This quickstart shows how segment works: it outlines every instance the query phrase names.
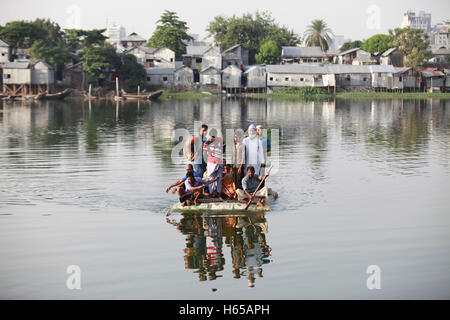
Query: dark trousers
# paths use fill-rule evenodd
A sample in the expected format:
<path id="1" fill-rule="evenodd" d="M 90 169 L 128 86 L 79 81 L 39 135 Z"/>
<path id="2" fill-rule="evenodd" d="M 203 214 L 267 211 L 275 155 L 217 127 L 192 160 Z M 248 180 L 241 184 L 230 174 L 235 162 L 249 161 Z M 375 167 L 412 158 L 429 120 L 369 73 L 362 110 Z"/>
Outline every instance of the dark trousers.
<path id="1" fill-rule="evenodd" d="M 242 189 L 242 180 L 245 176 L 245 167 L 242 168 L 241 174 L 238 174 L 238 167 L 234 167 L 233 169 L 233 173 L 236 189 Z"/>

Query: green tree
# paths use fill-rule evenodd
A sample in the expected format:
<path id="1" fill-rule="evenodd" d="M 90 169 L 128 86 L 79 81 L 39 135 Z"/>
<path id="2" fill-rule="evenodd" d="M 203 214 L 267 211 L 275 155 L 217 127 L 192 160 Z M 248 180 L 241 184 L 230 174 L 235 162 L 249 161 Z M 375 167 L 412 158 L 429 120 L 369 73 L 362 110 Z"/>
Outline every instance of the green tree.
<path id="1" fill-rule="evenodd" d="M 118 71 L 118 75 L 120 80 L 128 80 L 128 86 L 134 89 L 139 85 L 144 86 L 145 85 L 146 73 L 144 66 L 138 63 L 136 57 L 130 54 L 126 54 L 128 55 L 123 56 L 121 64 Z"/>
<path id="2" fill-rule="evenodd" d="M 44 39 L 46 35 L 46 31 L 42 28 L 28 21 L 12 21 L 5 24 L 5 26 L 0 27 L 0 38 L 9 44 L 13 57 L 16 53 L 18 48 L 28 48 L 32 45 L 35 40 Z"/>
<path id="3" fill-rule="evenodd" d="M 392 38 L 391 36 L 383 34 L 377 34 L 364 41 L 361 45 L 361 49 L 362 49 L 373 54 L 377 52 L 382 53 L 386 51 L 391 48 Z"/>
<path id="4" fill-rule="evenodd" d="M 48 43 L 57 44 L 64 42 L 64 32 L 57 22 L 53 22 L 49 19 L 44 19 L 38 18 L 31 22 L 37 29 L 41 29 L 45 33 L 43 38 L 38 39 L 40 40 L 44 40 L 48 42 Z"/>
<path id="5" fill-rule="evenodd" d="M 331 36 L 333 35 L 332 31 L 327 25 L 325 21 L 320 19 L 312 20 L 311 26 L 310 24 L 305 32 L 305 42 L 307 46 L 320 46 L 325 53 L 328 49 L 331 41 Z"/>
<path id="6" fill-rule="evenodd" d="M 67 29 L 65 38 L 68 46 L 71 50 L 81 49 L 80 60 L 83 64 L 83 69 L 87 76 L 87 84 L 102 85 L 108 74 L 111 69 L 116 68 L 120 65 L 120 59 L 117 55 L 114 48 L 104 41 L 108 38 L 103 35 L 104 29 L 83 30 L 81 29 Z"/>
<path id="7" fill-rule="evenodd" d="M 279 48 L 283 46 L 294 46 L 300 43 L 300 37 L 291 30 L 284 26 L 279 26 L 272 17 L 270 13 L 266 11 L 261 12 L 257 11 L 253 14 L 247 13 L 239 17 L 235 15 L 230 17 L 220 16 L 216 16 L 208 25 L 206 30 L 208 34 L 221 49 L 224 50 L 237 44 L 240 44 L 249 50 L 249 62 L 254 63 L 256 54 L 264 43 L 272 39 Z"/>
<path id="8" fill-rule="evenodd" d="M 343 52 L 352 49 L 356 48 L 360 48 L 362 44 L 362 41 L 358 40 L 354 40 L 356 41 L 346 42 L 341 46 L 340 51 L 341 52 Z"/>
<path id="9" fill-rule="evenodd" d="M 69 48 L 62 43 L 53 45 L 49 45 L 49 43 L 43 40 L 36 40 L 31 47 L 30 50 L 31 55 L 38 59 L 43 60 L 54 66 L 59 66 L 63 65 L 67 60 L 69 52 Z"/>
<path id="10" fill-rule="evenodd" d="M 58 24 L 48 19 L 39 19 L 39 18 L 31 23 L 38 29 L 42 29 L 44 32 L 43 37 L 34 41 L 30 48 L 30 53 L 33 57 L 47 62 L 54 66 L 57 73 L 58 78 L 61 79 L 63 67 L 68 58 L 69 49 L 64 39 L 64 32 Z"/>
<path id="11" fill-rule="evenodd" d="M 389 33 L 392 38 L 392 46 L 397 48 L 397 49 L 405 54 L 406 58 L 405 64 L 407 67 L 418 68 L 422 67 L 432 56 L 432 53 L 429 48 L 430 44 L 428 37 L 421 29 L 413 29 L 408 27 L 406 28 L 397 28 L 394 30 L 389 30 Z"/>
<path id="12" fill-rule="evenodd" d="M 120 58 L 116 53 L 115 48 L 111 45 L 107 43 L 102 44 L 104 45 L 92 45 L 83 50 L 80 56 L 81 60 L 83 63 L 83 69 L 87 75 L 87 84 L 91 83 L 95 86 L 102 86 L 104 83 L 104 81 L 113 70 L 117 71 L 120 67 L 121 63 Z"/>
<path id="13" fill-rule="evenodd" d="M 76 49 L 82 48 L 86 48 L 90 47 L 94 45 L 103 45 L 107 37 L 103 35 L 106 29 L 94 29 L 90 30 L 74 29 L 66 29 L 66 36 L 65 38 L 69 46 L 69 47 L 73 47 Z"/>
<path id="14" fill-rule="evenodd" d="M 183 40 L 193 40 L 193 38 L 187 34 L 188 28 L 186 22 L 180 20 L 176 13 L 171 11 L 166 10 L 158 21 L 159 25 L 157 26 L 155 31 L 152 36 L 149 40 L 147 45 L 150 47 L 166 47 L 174 51 L 176 58 L 180 58 L 182 54 L 186 52 L 186 46 Z"/>
<path id="15" fill-rule="evenodd" d="M 255 55 L 255 59 L 258 64 L 273 64 L 277 63 L 278 60 L 280 55 L 280 49 L 277 45 L 277 44 L 274 40 L 270 40 L 266 42 L 261 46 L 261 47 L 258 54 Z"/>

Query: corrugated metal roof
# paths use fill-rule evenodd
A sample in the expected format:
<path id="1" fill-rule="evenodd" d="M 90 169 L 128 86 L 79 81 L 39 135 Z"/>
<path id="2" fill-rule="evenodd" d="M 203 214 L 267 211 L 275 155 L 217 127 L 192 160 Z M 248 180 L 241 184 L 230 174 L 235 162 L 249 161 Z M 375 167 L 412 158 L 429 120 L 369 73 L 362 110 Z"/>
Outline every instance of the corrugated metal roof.
<path id="1" fill-rule="evenodd" d="M 444 73 L 438 70 L 432 69 L 426 69 L 421 72 L 421 73 L 425 78 L 434 77 L 439 77 L 444 76 Z"/>
<path id="2" fill-rule="evenodd" d="M 369 66 L 352 65 L 338 64 L 330 64 L 332 65 L 328 65 L 328 73 L 333 74 L 359 74 L 370 73 L 370 71 Z"/>
<path id="3" fill-rule="evenodd" d="M 124 51 L 127 53 L 128 53 L 134 50 L 138 49 L 144 51 L 145 53 L 152 54 L 160 48 L 151 48 L 143 46 L 135 46 L 137 47 L 133 47 L 127 50 Z"/>
<path id="4" fill-rule="evenodd" d="M 344 51 L 339 54 L 339 56 L 342 56 L 350 53 L 355 52 L 359 50 L 360 50 L 359 46 L 358 48 L 354 48 Z"/>
<path id="5" fill-rule="evenodd" d="M 7 43 L 0 39 L 0 47 L 9 47 L 9 45 Z"/>
<path id="6" fill-rule="evenodd" d="M 225 71 L 227 69 L 231 68 L 236 69 L 240 71 L 243 71 L 235 65 L 230 65 L 228 66 L 221 71 Z"/>
<path id="7" fill-rule="evenodd" d="M 221 54 L 224 54 L 228 52 L 233 50 L 238 47 L 242 45 L 239 44 L 237 44 L 229 48 L 222 52 L 224 53 Z"/>
<path id="8" fill-rule="evenodd" d="M 29 63 L 27 62 L 5 62 L 3 66 L 4 69 L 25 69 L 29 68 Z"/>
<path id="9" fill-rule="evenodd" d="M 282 47 L 282 57 L 327 57 L 326 53 L 324 53 L 320 47 Z"/>
<path id="10" fill-rule="evenodd" d="M 173 68 L 164 68 L 152 67 L 154 68 L 150 68 L 146 69 L 147 74 L 152 75 L 168 75 L 173 74 L 175 69 Z"/>
<path id="11" fill-rule="evenodd" d="M 382 54 L 382 57 L 386 57 L 398 49 L 396 48 L 391 48 L 389 49 Z"/>
<path id="12" fill-rule="evenodd" d="M 145 39 L 136 33 L 134 32 L 130 34 L 129 35 L 122 39 L 120 40 L 123 41 L 146 41 L 146 39 Z"/>
<path id="13" fill-rule="evenodd" d="M 266 68 L 267 72 L 276 73 L 289 73 L 310 74 L 315 74 L 326 73 L 326 69 L 323 67 L 321 67 L 317 64 L 286 64 L 284 65 L 266 65 Z"/>
<path id="14" fill-rule="evenodd" d="M 395 70 L 395 75 L 399 75 L 404 73 L 410 70 L 411 69 L 413 68 L 405 67 L 396 67 Z"/>
<path id="15" fill-rule="evenodd" d="M 39 64 L 45 65 L 44 66 L 48 69 L 53 69 L 53 66 L 52 66 L 46 62 L 42 60 L 38 62 L 35 64 L 35 66 Z"/>
<path id="16" fill-rule="evenodd" d="M 244 67 L 245 72 L 243 73 L 248 73 L 253 70 L 256 69 L 260 69 L 261 71 L 265 71 L 265 67 L 257 65 L 253 66 L 248 66 Z"/>
<path id="17" fill-rule="evenodd" d="M 175 72 L 184 68 L 192 69 L 190 67 L 183 65 L 178 65 L 180 66 L 176 66 L 174 70 Z"/>
<path id="18" fill-rule="evenodd" d="M 371 73 L 369 66 L 357 66 L 351 65 L 333 64 L 329 64 L 321 66 L 317 64 L 287 64 L 283 65 L 267 65 L 266 68 L 267 72 L 276 73 L 287 73 L 310 74 L 356 74 Z"/>
<path id="19" fill-rule="evenodd" d="M 209 49 L 213 48 L 217 50 L 216 51 L 220 53 L 220 49 L 219 47 L 203 46 L 187 46 L 186 49 L 186 55 L 199 56 L 201 56 L 206 53 Z"/>
<path id="20" fill-rule="evenodd" d="M 394 73 L 396 72 L 395 68 L 391 65 L 372 65 L 368 67 L 370 68 L 371 73 Z"/>
<path id="21" fill-rule="evenodd" d="M 201 73 L 206 72 L 208 70 L 212 68 L 214 69 L 219 73 L 221 73 L 221 70 L 213 66 L 208 66 L 210 67 L 205 68 L 199 72 Z"/>

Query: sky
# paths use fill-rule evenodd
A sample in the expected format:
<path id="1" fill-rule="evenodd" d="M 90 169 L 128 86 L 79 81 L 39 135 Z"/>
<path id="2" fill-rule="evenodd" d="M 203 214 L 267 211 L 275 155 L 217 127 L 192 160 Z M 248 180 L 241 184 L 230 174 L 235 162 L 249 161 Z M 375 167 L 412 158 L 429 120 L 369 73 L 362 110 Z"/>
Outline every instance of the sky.
<path id="1" fill-rule="evenodd" d="M 183 0 L 161 1 L 145 1 L 129 0 L 125 1 L 83 0 L 66 0 L 12 1 L 0 0 L 2 4 L 0 14 L 0 26 L 11 20 L 33 20 L 37 18 L 48 18 L 59 23 L 63 28 L 76 27 L 85 29 L 102 28 L 106 27 L 107 22 L 120 24 L 125 27 L 127 33 L 136 32 L 147 39 L 152 35 L 158 19 L 163 11 L 167 9 L 176 12 L 182 20 L 186 21 L 190 29 L 188 33 L 199 34 L 202 39 L 207 36 L 205 29 L 210 21 L 217 15 L 230 16 L 234 14 L 239 15 L 249 12 L 269 10 L 279 24 L 287 26 L 302 35 L 309 23 L 314 19 L 320 18 L 325 20 L 335 35 L 341 35 L 353 40 L 361 40 L 378 33 L 387 33 L 389 29 L 400 27 L 404 11 L 411 9 L 417 13 L 422 10 L 432 14 L 432 25 L 446 19 L 450 19 L 450 0 L 370 0 L 348 1 L 325 0 L 313 1 L 296 1 L 286 0 L 282 2 L 263 0 L 225 0 L 221 1 L 213 0 L 187 1 Z"/>

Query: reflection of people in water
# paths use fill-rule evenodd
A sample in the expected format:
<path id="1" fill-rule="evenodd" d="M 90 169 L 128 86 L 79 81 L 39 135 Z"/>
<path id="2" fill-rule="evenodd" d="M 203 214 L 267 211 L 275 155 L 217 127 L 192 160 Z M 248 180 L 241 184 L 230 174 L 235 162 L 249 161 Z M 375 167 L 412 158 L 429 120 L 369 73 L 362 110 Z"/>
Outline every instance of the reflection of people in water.
<path id="1" fill-rule="evenodd" d="M 248 286 L 254 288 L 256 276 L 262 278 L 262 265 L 269 262 L 268 258 L 270 254 L 268 246 L 266 242 L 265 235 L 268 231 L 267 222 L 263 214 L 259 213 L 260 214 L 252 214 L 242 217 L 240 217 L 236 227 L 242 229 L 244 260 L 246 269 L 243 274 L 247 274 Z"/>
<path id="2" fill-rule="evenodd" d="M 233 242 L 231 248 L 232 261 L 234 278 L 239 279 L 241 274 L 240 273 L 240 269 L 245 267 L 244 249 L 243 248 L 244 241 L 243 239 L 242 234 L 236 233 L 236 234 L 233 238 Z"/>
<path id="3" fill-rule="evenodd" d="M 166 220 L 178 228 L 186 237 L 186 246 L 184 253 L 185 269 L 195 269 L 200 281 L 213 280 L 223 276 L 218 273 L 224 270 L 225 260 L 223 252 L 223 237 L 225 237 L 225 243 L 231 248 L 231 261 L 233 278 L 239 279 L 243 277 L 247 278 L 249 287 L 254 287 L 256 278 L 263 278 L 263 272 L 262 266 L 269 262 L 270 248 L 267 244 L 266 237 L 268 230 L 268 225 L 263 213 L 250 213 L 244 216 L 226 215 L 219 217 L 212 217 L 207 214 L 184 214 L 179 223 L 174 220 Z"/>
<path id="4" fill-rule="evenodd" d="M 216 278 L 222 276 L 216 275 L 217 271 L 223 270 L 223 266 L 225 262 L 222 251 L 222 222 L 221 218 L 213 217 L 205 217 L 203 220 L 203 227 L 205 230 L 206 241 L 207 263 L 207 268 L 209 275 L 209 280 L 215 280 Z"/>

